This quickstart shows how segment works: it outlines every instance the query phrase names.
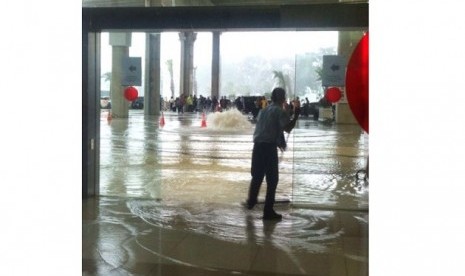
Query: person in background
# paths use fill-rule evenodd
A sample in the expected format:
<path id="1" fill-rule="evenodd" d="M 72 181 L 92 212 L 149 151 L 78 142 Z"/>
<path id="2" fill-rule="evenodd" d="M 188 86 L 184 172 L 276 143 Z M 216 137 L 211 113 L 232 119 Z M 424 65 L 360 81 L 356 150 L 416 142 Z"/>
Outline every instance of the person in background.
<path id="1" fill-rule="evenodd" d="M 262 96 L 261 101 L 261 109 L 267 108 L 265 107 L 268 105 L 268 101 L 267 101 L 265 96 Z"/>
<path id="2" fill-rule="evenodd" d="M 193 110 L 193 99 L 191 95 L 190 94 L 186 97 L 186 101 L 185 103 L 186 107 L 186 111 L 188 112 L 192 112 Z"/>
<path id="3" fill-rule="evenodd" d="M 217 98 L 215 97 L 217 96 L 212 96 L 211 107 L 211 111 L 214 112 L 215 112 L 217 108 L 219 103 Z"/>
<path id="4" fill-rule="evenodd" d="M 175 100 L 173 96 L 172 95 L 169 101 L 170 106 L 170 110 L 174 112 L 176 109 Z"/>
<path id="5" fill-rule="evenodd" d="M 263 220 L 281 220 L 282 216 L 274 211 L 275 193 L 279 179 L 278 162 L 278 146 L 279 140 L 284 131 L 288 133 L 295 127 L 301 107 L 295 106 L 293 111 L 294 115 L 291 121 L 289 113 L 283 107 L 286 97 L 284 88 L 275 88 L 272 92 L 272 103 L 260 111 L 257 117 L 257 121 L 253 137 L 254 147 L 253 145 L 251 172 L 252 177 L 249 188 L 248 197 L 245 203 L 246 208 L 250 210 L 256 205 L 259 191 L 265 175 L 267 184 L 265 203 L 263 214 Z"/>

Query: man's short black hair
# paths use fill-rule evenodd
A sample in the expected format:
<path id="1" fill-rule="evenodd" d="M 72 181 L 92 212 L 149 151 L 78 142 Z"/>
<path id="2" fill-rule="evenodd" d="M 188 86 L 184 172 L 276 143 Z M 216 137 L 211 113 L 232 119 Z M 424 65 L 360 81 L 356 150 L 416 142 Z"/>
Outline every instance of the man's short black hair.
<path id="1" fill-rule="evenodd" d="M 280 87 L 277 87 L 273 89 L 271 97 L 272 101 L 275 102 L 284 101 L 285 99 L 285 91 L 284 89 Z"/>

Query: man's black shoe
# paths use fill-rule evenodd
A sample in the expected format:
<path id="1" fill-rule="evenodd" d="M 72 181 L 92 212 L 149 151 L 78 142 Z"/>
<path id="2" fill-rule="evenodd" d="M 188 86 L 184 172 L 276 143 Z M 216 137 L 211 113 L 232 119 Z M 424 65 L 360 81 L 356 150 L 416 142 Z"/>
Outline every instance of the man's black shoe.
<path id="1" fill-rule="evenodd" d="M 273 212 L 265 214 L 264 213 L 263 219 L 266 220 L 282 220 L 282 215 L 277 213 L 273 211 Z"/>
<path id="2" fill-rule="evenodd" d="M 253 209 L 257 202 L 251 202 L 248 200 L 247 200 L 241 204 L 243 205 L 243 206 L 249 210 Z"/>

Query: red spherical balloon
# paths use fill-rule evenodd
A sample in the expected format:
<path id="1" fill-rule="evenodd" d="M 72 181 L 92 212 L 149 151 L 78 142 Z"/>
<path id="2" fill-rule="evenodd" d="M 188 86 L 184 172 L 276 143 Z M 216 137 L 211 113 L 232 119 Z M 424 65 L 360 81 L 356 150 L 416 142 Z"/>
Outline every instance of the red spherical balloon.
<path id="1" fill-rule="evenodd" d="M 124 92 L 124 96 L 128 101 L 132 101 L 136 100 L 138 96 L 138 92 L 136 88 L 132 86 L 125 88 Z"/>
<path id="2" fill-rule="evenodd" d="M 369 100 L 369 63 L 368 32 L 361 39 L 353 52 L 348 64 L 346 74 L 346 93 L 348 102 L 352 112 L 362 128 L 368 133 L 369 129 L 369 110 L 368 106 Z"/>
<path id="3" fill-rule="evenodd" d="M 334 103 L 335 103 L 340 100 L 341 96 L 341 91 L 339 88 L 335 87 L 329 87 L 326 92 L 325 97 L 329 102 Z"/>

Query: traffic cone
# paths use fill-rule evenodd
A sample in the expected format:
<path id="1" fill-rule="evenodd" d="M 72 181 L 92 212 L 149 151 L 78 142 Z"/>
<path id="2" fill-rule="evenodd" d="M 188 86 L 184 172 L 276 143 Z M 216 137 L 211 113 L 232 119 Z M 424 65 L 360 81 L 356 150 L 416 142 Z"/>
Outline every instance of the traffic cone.
<path id="1" fill-rule="evenodd" d="M 107 121 L 110 122 L 112 119 L 111 110 L 109 110 L 108 113 L 107 117 Z"/>
<path id="2" fill-rule="evenodd" d="M 162 115 L 160 119 L 159 125 L 162 127 L 165 125 L 165 121 L 163 112 L 162 111 Z"/>
<path id="3" fill-rule="evenodd" d="M 201 127 L 207 127 L 205 115 L 205 112 L 202 113 L 202 118 Z"/>

